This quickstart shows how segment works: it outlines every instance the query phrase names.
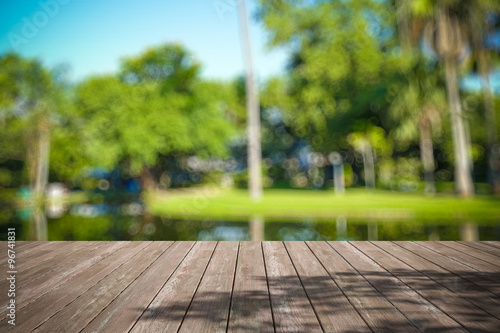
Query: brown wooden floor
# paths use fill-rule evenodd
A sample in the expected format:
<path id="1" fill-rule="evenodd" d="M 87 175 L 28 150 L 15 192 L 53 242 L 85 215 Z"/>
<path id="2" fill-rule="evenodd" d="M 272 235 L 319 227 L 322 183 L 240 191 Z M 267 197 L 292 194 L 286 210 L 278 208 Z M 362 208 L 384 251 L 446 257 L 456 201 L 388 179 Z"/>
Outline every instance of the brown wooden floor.
<path id="1" fill-rule="evenodd" d="M 500 332 L 500 242 L 16 242 L 17 263 L 16 326 L 9 326 L 6 319 L 8 280 L 0 279 L 0 332 L 12 331 L 21 332 L 191 332 L 317 332 L 396 332 L 447 332 L 451 331 Z M 7 272 L 6 255 L 0 261 L 3 272 Z M 6 253 L 7 244 L 2 242 L 2 253 Z"/>

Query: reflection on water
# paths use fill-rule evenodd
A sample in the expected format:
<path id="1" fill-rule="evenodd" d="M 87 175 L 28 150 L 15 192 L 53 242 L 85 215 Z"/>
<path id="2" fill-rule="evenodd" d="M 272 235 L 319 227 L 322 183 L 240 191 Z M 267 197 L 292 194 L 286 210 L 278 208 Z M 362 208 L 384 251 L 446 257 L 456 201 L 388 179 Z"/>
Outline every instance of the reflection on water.
<path id="1" fill-rule="evenodd" d="M 31 219 L 30 234 L 30 239 L 32 239 L 44 241 L 48 240 L 48 232 L 47 219 L 45 214 L 41 208 L 35 208 L 33 212 L 33 218 Z"/>
<path id="2" fill-rule="evenodd" d="M 1 223 L 3 226 L 16 228 L 19 240 L 468 240 L 500 240 L 500 226 L 484 225 L 470 221 L 458 222 L 454 224 L 436 222 L 432 224 L 415 221 L 390 222 L 384 221 L 349 221 L 343 215 L 331 222 L 320 222 L 309 219 L 299 223 L 265 221 L 262 216 L 253 216 L 246 222 L 216 221 L 208 220 L 198 221 L 173 219 L 155 216 L 147 212 L 140 201 L 126 203 L 114 202 L 102 202 L 95 204 L 74 205 L 70 207 L 47 207 L 45 211 L 39 210 L 28 213 L 21 211 Z"/>
<path id="3" fill-rule="evenodd" d="M 373 222 L 373 221 L 367 223 L 368 231 L 368 240 L 373 241 L 377 241 L 378 239 L 378 233 L 377 222 Z"/>
<path id="4" fill-rule="evenodd" d="M 338 216 L 336 220 L 336 224 L 337 236 L 336 240 L 349 240 L 347 237 L 347 221 L 345 217 L 346 216 Z"/>
<path id="5" fill-rule="evenodd" d="M 264 240 L 265 234 L 265 225 L 264 218 L 261 216 L 256 215 L 250 217 L 249 222 L 250 236 L 251 240 L 260 241 Z"/>
<path id="6" fill-rule="evenodd" d="M 473 223 L 465 223 L 461 225 L 460 234 L 460 236 L 461 240 L 468 241 L 475 241 L 479 240 L 479 235 L 478 228 L 477 224 Z"/>

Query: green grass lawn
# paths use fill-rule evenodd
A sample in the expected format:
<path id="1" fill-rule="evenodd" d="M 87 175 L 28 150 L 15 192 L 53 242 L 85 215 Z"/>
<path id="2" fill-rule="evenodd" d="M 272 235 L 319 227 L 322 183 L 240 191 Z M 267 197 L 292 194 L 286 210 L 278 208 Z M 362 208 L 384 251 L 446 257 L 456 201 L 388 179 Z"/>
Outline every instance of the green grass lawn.
<path id="1" fill-rule="evenodd" d="M 500 198 L 480 194 L 473 199 L 463 199 L 445 194 L 440 194 L 430 197 L 421 194 L 386 191 L 377 191 L 369 194 L 363 189 L 349 189 L 344 196 L 336 196 L 333 191 L 314 191 L 282 189 L 269 189 L 265 191 L 262 201 L 258 203 L 251 203 L 246 190 L 222 190 L 211 188 L 201 188 L 194 191 L 175 191 L 151 194 L 145 198 L 149 209 L 153 214 L 178 219 L 207 219 L 237 221 L 248 221 L 248 216 L 261 215 L 268 221 L 302 221 L 306 219 L 312 219 L 320 221 L 333 221 L 338 216 L 344 216 L 348 219 L 358 220 L 393 221 L 405 221 L 414 220 L 431 223 L 464 221 L 479 222 L 483 224 L 500 224 Z"/>

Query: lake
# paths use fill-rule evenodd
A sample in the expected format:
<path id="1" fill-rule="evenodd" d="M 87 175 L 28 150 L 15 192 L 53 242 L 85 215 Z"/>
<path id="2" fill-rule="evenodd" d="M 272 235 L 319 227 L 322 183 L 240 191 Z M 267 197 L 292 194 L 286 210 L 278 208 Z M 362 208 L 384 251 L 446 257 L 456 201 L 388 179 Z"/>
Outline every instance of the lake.
<path id="1" fill-rule="evenodd" d="M 95 204 L 55 205 L 50 206 L 44 211 L 34 212 L 26 208 L 19 209 L 14 213 L 3 215 L 2 223 L 4 232 L 8 226 L 16 228 L 17 240 L 49 240 L 53 241 L 72 240 L 239 240 L 404 240 L 500 240 L 500 226 L 478 221 L 458 221 L 454 223 L 443 221 L 370 221 L 348 220 L 341 216 L 331 221 L 316 221 L 312 219 L 306 219 L 300 222 L 274 221 L 266 221 L 258 216 L 250 217 L 247 222 L 241 222 L 214 220 L 207 220 L 172 219 L 167 217 L 155 216 L 146 212 L 142 203 L 138 200 L 127 202 L 112 201 Z"/>

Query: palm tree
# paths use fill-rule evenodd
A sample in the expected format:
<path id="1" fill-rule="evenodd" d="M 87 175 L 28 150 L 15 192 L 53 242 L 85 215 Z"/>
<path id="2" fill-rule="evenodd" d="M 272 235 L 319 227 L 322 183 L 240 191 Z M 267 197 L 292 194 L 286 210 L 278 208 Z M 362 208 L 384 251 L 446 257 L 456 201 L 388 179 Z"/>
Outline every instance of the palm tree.
<path id="1" fill-rule="evenodd" d="M 421 31 L 423 20 L 417 17 L 411 17 L 411 0 L 398 0 L 396 10 L 398 33 L 404 59 L 409 61 L 403 85 L 399 85 L 389 109 L 390 116 L 398 125 L 393 132 L 397 142 L 414 140 L 418 135 L 421 160 L 425 183 L 424 192 L 430 194 L 435 192 L 434 172 L 435 168 L 435 163 L 433 151 L 433 132 L 440 130 L 442 112 L 446 102 L 446 94 L 440 87 L 435 70 L 426 70 L 428 63 L 419 51 L 414 52 L 418 42 L 418 35 Z"/>
<path id="2" fill-rule="evenodd" d="M 238 0 L 238 7 L 242 46 L 246 70 L 246 95 L 247 117 L 247 131 L 248 141 L 247 146 L 248 172 L 249 176 L 248 183 L 249 193 L 252 200 L 257 201 L 262 197 L 262 176 L 261 163 L 262 165 L 260 130 L 260 110 L 258 92 L 256 85 L 253 67 L 252 52 L 249 28 L 246 0 Z"/>
<path id="3" fill-rule="evenodd" d="M 484 101 L 485 123 L 487 143 L 488 159 L 488 177 L 493 193 L 500 194 L 500 147 L 498 143 L 495 115 L 493 96 L 490 74 L 490 62 L 488 50 L 485 46 L 485 40 L 491 29 L 490 25 L 487 18 L 490 13 L 494 12 L 498 13 L 500 10 L 500 2 L 496 1 L 480 1 L 467 3 L 466 9 L 469 35 L 475 55 L 482 88 Z"/>
<path id="4" fill-rule="evenodd" d="M 431 194 L 435 192 L 434 174 L 435 166 L 433 142 L 433 132 L 440 132 L 441 128 L 441 118 L 446 105 L 446 94 L 439 84 L 439 79 L 436 71 L 429 71 L 425 69 L 424 59 L 420 58 L 417 62 L 405 77 L 406 80 L 399 84 L 394 92 L 393 99 L 389 108 L 389 114 L 393 121 L 398 124 L 392 132 L 396 142 L 404 143 L 418 139 L 425 184 L 424 190 L 426 194 Z"/>
<path id="5" fill-rule="evenodd" d="M 432 6 L 428 7 L 429 2 L 418 0 L 413 0 L 410 7 L 413 8 L 413 15 L 416 17 L 424 17 L 426 20 L 426 24 L 423 30 L 424 37 L 428 43 L 433 49 L 444 65 L 447 96 L 451 119 L 451 128 L 455 162 L 455 184 L 458 194 L 464 197 L 469 197 L 474 195 L 474 186 L 472 181 L 471 166 L 468 156 L 469 152 L 460 98 L 458 83 L 458 67 L 459 61 L 466 48 L 466 34 L 463 22 L 460 21 L 454 7 L 455 3 L 448 1 L 442 1 L 434 2 Z"/>

